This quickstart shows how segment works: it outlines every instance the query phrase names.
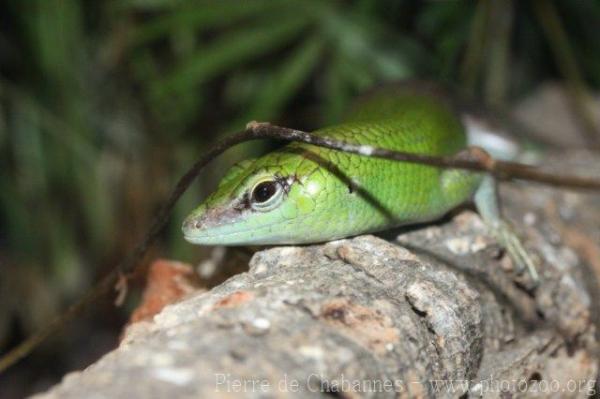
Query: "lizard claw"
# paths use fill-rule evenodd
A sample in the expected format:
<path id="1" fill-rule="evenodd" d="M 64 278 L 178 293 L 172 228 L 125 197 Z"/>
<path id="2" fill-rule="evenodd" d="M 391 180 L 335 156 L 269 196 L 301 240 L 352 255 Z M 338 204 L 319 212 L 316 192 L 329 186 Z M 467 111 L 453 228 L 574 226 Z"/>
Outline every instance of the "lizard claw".
<path id="1" fill-rule="evenodd" d="M 492 233 L 499 242 L 508 252 L 513 261 L 515 262 L 517 273 L 522 273 L 526 268 L 533 281 L 536 285 L 539 283 L 539 275 L 536 268 L 536 264 L 532 256 L 524 247 L 520 239 L 514 232 L 510 225 L 502 221 L 500 221 L 491 228 Z"/>

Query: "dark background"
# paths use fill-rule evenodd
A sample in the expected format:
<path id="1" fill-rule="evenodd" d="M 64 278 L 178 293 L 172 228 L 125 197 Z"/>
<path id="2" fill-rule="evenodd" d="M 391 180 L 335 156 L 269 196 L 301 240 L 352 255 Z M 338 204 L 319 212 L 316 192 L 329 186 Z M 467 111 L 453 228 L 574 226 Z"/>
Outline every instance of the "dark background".
<path id="1" fill-rule="evenodd" d="M 580 123 L 592 136 L 594 129 L 587 114 L 579 105 L 600 83 L 600 2 L 592 0 L 564 1 L 531 0 L 431 1 L 409 0 L 316 1 L 304 0 L 236 0 L 188 1 L 166 0 L 3 0 L 0 4 L 0 349 L 5 352 L 79 297 L 131 249 L 148 228 L 151 218 L 177 179 L 209 145 L 224 134 L 241 129 L 248 120 L 266 120 L 306 130 L 336 121 L 352 97 L 373 85 L 408 78 L 442 81 L 501 114 L 549 81 L 559 81 L 566 88 Z M 117 343 L 118 335 L 140 292 L 134 288 L 125 307 L 115 309 L 110 296 L 0 378 L 0 398 L 17 397 L 38 391 L 57 381 L 67 371 L 86 366 Z M 265 150 L 269 144 L 258 143 L 233 149 L 212 164 L 179 203 L 168 228 L 151 255 L 197 263 L 208 254 L 207 250 L 184 243 L 179 230 L 183 216 L 198 204 L 232 162 Z"/>

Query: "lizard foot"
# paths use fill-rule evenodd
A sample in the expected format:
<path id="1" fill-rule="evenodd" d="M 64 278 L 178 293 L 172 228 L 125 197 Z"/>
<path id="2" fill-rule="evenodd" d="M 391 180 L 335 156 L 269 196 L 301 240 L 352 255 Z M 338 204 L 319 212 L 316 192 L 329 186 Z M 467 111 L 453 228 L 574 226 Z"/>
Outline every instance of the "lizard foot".
<path id="1" fill-rule="evenodd" d="M 526 268 L 535 285 L 539 282 L 539 275 L 536 268 L 536 263 L 533 257 L 524 247 L 520 239 L 509 224 L 503 221 L 496 221 L 490 228 L 491 233 L 508 252 L 508 253 L 515 264 L 517 273 L 522 273 Z"/>

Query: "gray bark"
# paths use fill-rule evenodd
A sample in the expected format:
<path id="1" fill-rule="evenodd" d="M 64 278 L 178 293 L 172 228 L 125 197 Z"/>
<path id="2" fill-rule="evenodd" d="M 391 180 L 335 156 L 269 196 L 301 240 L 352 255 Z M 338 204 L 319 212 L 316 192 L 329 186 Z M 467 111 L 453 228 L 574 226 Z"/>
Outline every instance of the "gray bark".
<path id="1" fill-rule="evenodd" d="M 532 252 L 540 256 L 541 284 L 534 289 L 527 276 L 515 274 L 510 261 L 490 236 L 476 213 L 466 209 L 437 224 L 408 230 L 385 239 L 367 236 L 307 247 L 278 247 L 255 253 L 248 272 L 237 275 L 210 291 L 194 295 L 161 311 L 152 321 L 135 324 L 119 347 L 85 370 L 73 373 L 39 398 L 61 398 L 80 397 L 109 398 L 314 397 L 333 395 L 350 398 L 435 397 L 586 397 L 595 390 L 598 371 L 597 342 L 594 323 L 598 316 L 597 278 L 600 274 L 600 196 L 553 190 L 525 183 L 507 185 L 502 191 L 506 212 Z M 600 175 L 598 154 L 580 153 L 572 157 L 557 156 L 549 164 L 562 172 Z"/>

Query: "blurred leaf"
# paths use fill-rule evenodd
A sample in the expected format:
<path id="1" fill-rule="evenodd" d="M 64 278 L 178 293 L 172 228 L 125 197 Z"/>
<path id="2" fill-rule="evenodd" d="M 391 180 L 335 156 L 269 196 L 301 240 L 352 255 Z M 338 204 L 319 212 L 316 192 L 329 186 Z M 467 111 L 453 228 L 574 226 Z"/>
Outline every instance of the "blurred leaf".
<path id="1" fill-rule="evenodd" d="M 325 118 L 324 122 L 333 123 L 340 120 L 346 105 L 346 100 L 348 97 L 348 86 L 347 82 L 344 78 L 343 67 L 344 59 L 334 52 L 330 55 L 329 64 L 329 68 L 324 78 L 325 79 L 325 83 L 322 95 L 325 99 L 324 110 Z"/>
<path id="2" fill-rule="evenodd" d="M 190 3 L 190 0 L 116 0 L 116 6 L 123 12 L 130 8 L 138 8 L 146 10 L 162 10 L 171 8 L 176 7 Z"/>
<path id="3" fill-rule="evenodd" d="M 257 0 L 247 1 L 229 0 L 185 2 L 169 13 L 156 18 L 137 27 L 132 36 L 132 44 L 139 45 L 166 35 L 170 35 L 173 31 L 181 29 L 190 29 L 205 30 L 230 26 L 245 18 L 262 14 L 266 11 L 273 13 L 275 7 L 286 8 L 285 2 L 274 2 L 270 0 Z"/>
<path id="4" fill-rule="evenodd" d="M 276 48 L 291 39 L 298 34 L 308 21 L 305 15 L 298 15 L 277 20 L 276 23 L 262 23 L 252 27 L 223 36 L 192 56 L 161 80 L 152 83 L 152 93 L 157 96 L 183 91 L 208 80 L 219 74 L 223 73 L 249 59 L 256 58 L 265 53 Z"/>
<path id="5" fill-rule="evenodd" d="M 46 171 L 42 148 L 41 135 L 39 127 L 39 115 L 36 111 L 24 103 L 20 102 L 15 104 L 15 115 L 13 127 L 15 133 L 12 141 L 16 173 L 19 177 L 18 186 L 25 196 L 31 196 L 36 195 L 40 197 L 44 195 L 47 186 L 45 176 Z"/>
<path id="6" fill-rule="evenodd" d="M 371 75 L 379 81 L 396 80 L 407 78 L 413 74 L 413 68 L 425 55 L 423 50 L 402 35 L 385 30 L 374 20 L 363 16 L 338 14 L 320 16 L 324 20 L 323 29 L 330 38 L 332 46 L 335 50 L 335 54 L 346 59 L 345 64 L 352 68 L 362 66 L 371 71 Z M 361 80 L 355 76 L 356 82 Z M 365 82 L 371 80 L 365 78 Z"/>
<path id="7" fill-rule="evenodd" d="M 241 118 L 241 124 L 251 120 L 270 120 L 278 115 L 281 110 L 285 107 L 290 99 L 307 79 L 319 59 L 319 55 L 324 45 L 323 41 L 317 37 L 312 37 L 307 40 L 287 58 L 283 62 L 278 71 L 274 72 L 266 84 L 257 91 L 249 109 Z"/>
<path id="8" fill-rule="evenodd" d="M 433 65 L 438 72 L 438 74 L 446 79 L 456 76 L 458 69 L 458 58 L 461 56 L 468 39 L 475 6 L 483 2 L 436 2 L 427 7 L 419 15 L 417 19 L 417 29 L 421 32 L 429 37 L 437 54 L 436 61 Z"/>

